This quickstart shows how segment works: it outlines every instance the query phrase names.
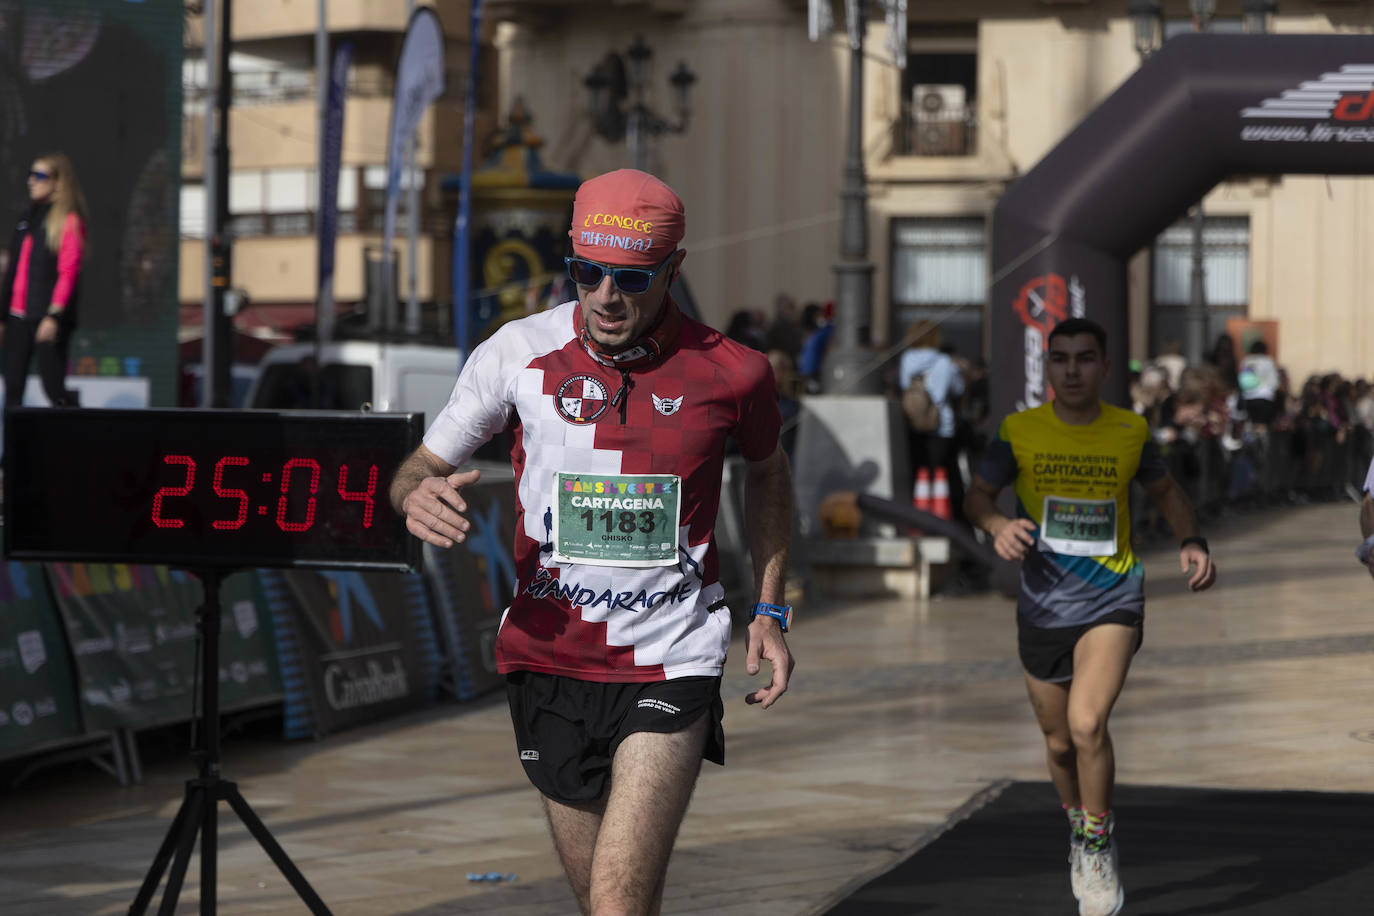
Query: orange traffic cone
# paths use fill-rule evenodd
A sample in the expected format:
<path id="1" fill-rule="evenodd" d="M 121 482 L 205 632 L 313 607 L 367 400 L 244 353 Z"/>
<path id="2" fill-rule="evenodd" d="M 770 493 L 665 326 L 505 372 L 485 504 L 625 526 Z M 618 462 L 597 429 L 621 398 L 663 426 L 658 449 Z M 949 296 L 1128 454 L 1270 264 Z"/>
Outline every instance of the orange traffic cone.
<path id="1" fill-rule="evenodd" d="M 948 476 L 944 467 L 936 468 L 932 492 L 931 507 L 930 512 L 942 519 L 951 519 L 952 514 Z"/>
<path id="2" fill-rule="evenodd" d="M 930 475 L 927 468 L 918 468 L 913 495 L 913 507 L 919 511 L 930 512 L 932 495 Z"/>

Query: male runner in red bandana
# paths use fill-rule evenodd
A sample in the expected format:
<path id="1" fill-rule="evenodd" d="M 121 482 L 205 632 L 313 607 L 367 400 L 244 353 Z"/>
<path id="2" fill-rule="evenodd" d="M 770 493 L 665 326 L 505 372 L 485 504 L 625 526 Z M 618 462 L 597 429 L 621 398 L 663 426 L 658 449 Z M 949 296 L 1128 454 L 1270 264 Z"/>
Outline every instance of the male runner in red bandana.
<path id="1" fill-rule="evenodd" d="M 506 675 L 518 757 L 543 799 L 556 847 L 583 913 L 658 913 L 669 856 L 703 759 L 724 763 L 720 681 L 732 630 L 712 531 L 719 505 L 726 440 L 732 436 L 748 464 L 745 501 L 756 594 L 746 635 L 746 669 L 752 676 L 767 659 L 773 678 L 745 698 L 767 709 L 785 692 L 794 663 L 784 638 L 792 612 L 783 604 L 792 501 L 790 467 L 780 447 L 776 384 L 765 357 L 680 314 L 667 289 L 684 260 L 684 204 L 668 186 L 647 173 L 626 169 L 589 179 L 576 194 L 567 267 L 580 299 L 503 326 L 467 359 L 449 402 L 391 484 L 391 498 L 413 535 L 444 548 L 463 541 L 469 525 L 461 489 L 477 480 L 478 471 L 457 472 L 478 447 L 503 428 L 512 430 L 518 509 L 515 555 L 519 577 L 514 598 L 502 621 L 495 647 L 499 670 Z"/>

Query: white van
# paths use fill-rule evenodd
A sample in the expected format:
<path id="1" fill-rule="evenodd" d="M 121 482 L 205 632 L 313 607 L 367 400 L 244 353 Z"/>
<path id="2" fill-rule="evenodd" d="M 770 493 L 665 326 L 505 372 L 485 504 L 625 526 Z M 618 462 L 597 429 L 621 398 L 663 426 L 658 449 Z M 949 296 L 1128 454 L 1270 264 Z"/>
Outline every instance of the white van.
<path id="1" fill-rule="evenodd" d="M 319 401 L 315 404 L 312 380 L 316 364 L 316 345 L 310 342 L 282 345 L 266 353 L 260 363 L 258 375 L 247 397 L 246 407 L 265 409 L 288 409 L 315 408 L 331 410 L 423 413 L 426 428 L 448 401 L 463 360 L 455 347 L 409 343 L 344 340 L 323 345 L 319 354 Z"/>

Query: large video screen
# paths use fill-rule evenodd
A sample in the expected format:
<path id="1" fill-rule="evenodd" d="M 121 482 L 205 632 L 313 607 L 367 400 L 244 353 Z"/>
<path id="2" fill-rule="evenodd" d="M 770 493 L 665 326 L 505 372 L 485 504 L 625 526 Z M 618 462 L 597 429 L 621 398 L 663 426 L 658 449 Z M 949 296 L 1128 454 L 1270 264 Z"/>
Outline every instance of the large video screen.
<path id="1" fill-rule="evenodd" d="M 0 0 L 0 236 L 0 250 L 7 252 L 17 220 L 28 204 L 27 173 L 35 158 L 57 151 L 70 157 L 89 208 L 87 251 L 80 278 L 79 328 L 71 348 L 69 375 L 146 379 L 151 404 L 171 405 L 175 401 L 178 241 L 184 8 L 181 0 Z"/>

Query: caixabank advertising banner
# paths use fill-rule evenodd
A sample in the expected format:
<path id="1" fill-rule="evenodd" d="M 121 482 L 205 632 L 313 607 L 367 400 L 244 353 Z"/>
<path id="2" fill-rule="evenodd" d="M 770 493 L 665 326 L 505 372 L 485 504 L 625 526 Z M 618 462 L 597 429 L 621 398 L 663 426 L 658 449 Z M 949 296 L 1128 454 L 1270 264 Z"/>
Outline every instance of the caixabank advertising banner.
<path id="1" fill-rule="evenodd" d="M 40 564 L 0 563 L 0 758 L 48 742 L 80 735 L 81 726 L 65 637 L 49 598 Z"/>
<path id="2" fill-rule="evenodd" d="M 87 728 L 94 730 L 144 726 L 192 718 L 196 679 L 196 612 L 205 599 L 201 581 L 188 572 L 161 567 L 116 564 L 56 563 L 45 566 L 75 663 L 80 704 Z M 271 702 L 282 696 L 266 606 L 251 570 L 230 575 L 220 587 L 221 623 L 219 671 L 222 710 Z"/>
<path id="3" fill-rule="evenodd" d="M 513 553 L 515 518 L 515 486 L 508 473 L 505 480 L 483 481 L 463 491 L 471 527 L 464 543 L 448 549 L 425 545 L 425 573 L 434 601 L 435 618 L 440 630 L 452 689 L 460 700 L 470 699 L 503 686 L 506 680 L 496 670 L 495 641 L 502 615 L 512 600 L 517 574 Z"/>
<path id="4" fill-rule="evenodd" d="M 422 576 L 398 573 L 329 572 L 261 570 L 260 574 L 275 628 L 285 697 L 284 730 L 287 737 L 310 737 L 328 734 L 360 723 L 409 711 L 432 702 L 436 696 L 441 662 Z"/>

